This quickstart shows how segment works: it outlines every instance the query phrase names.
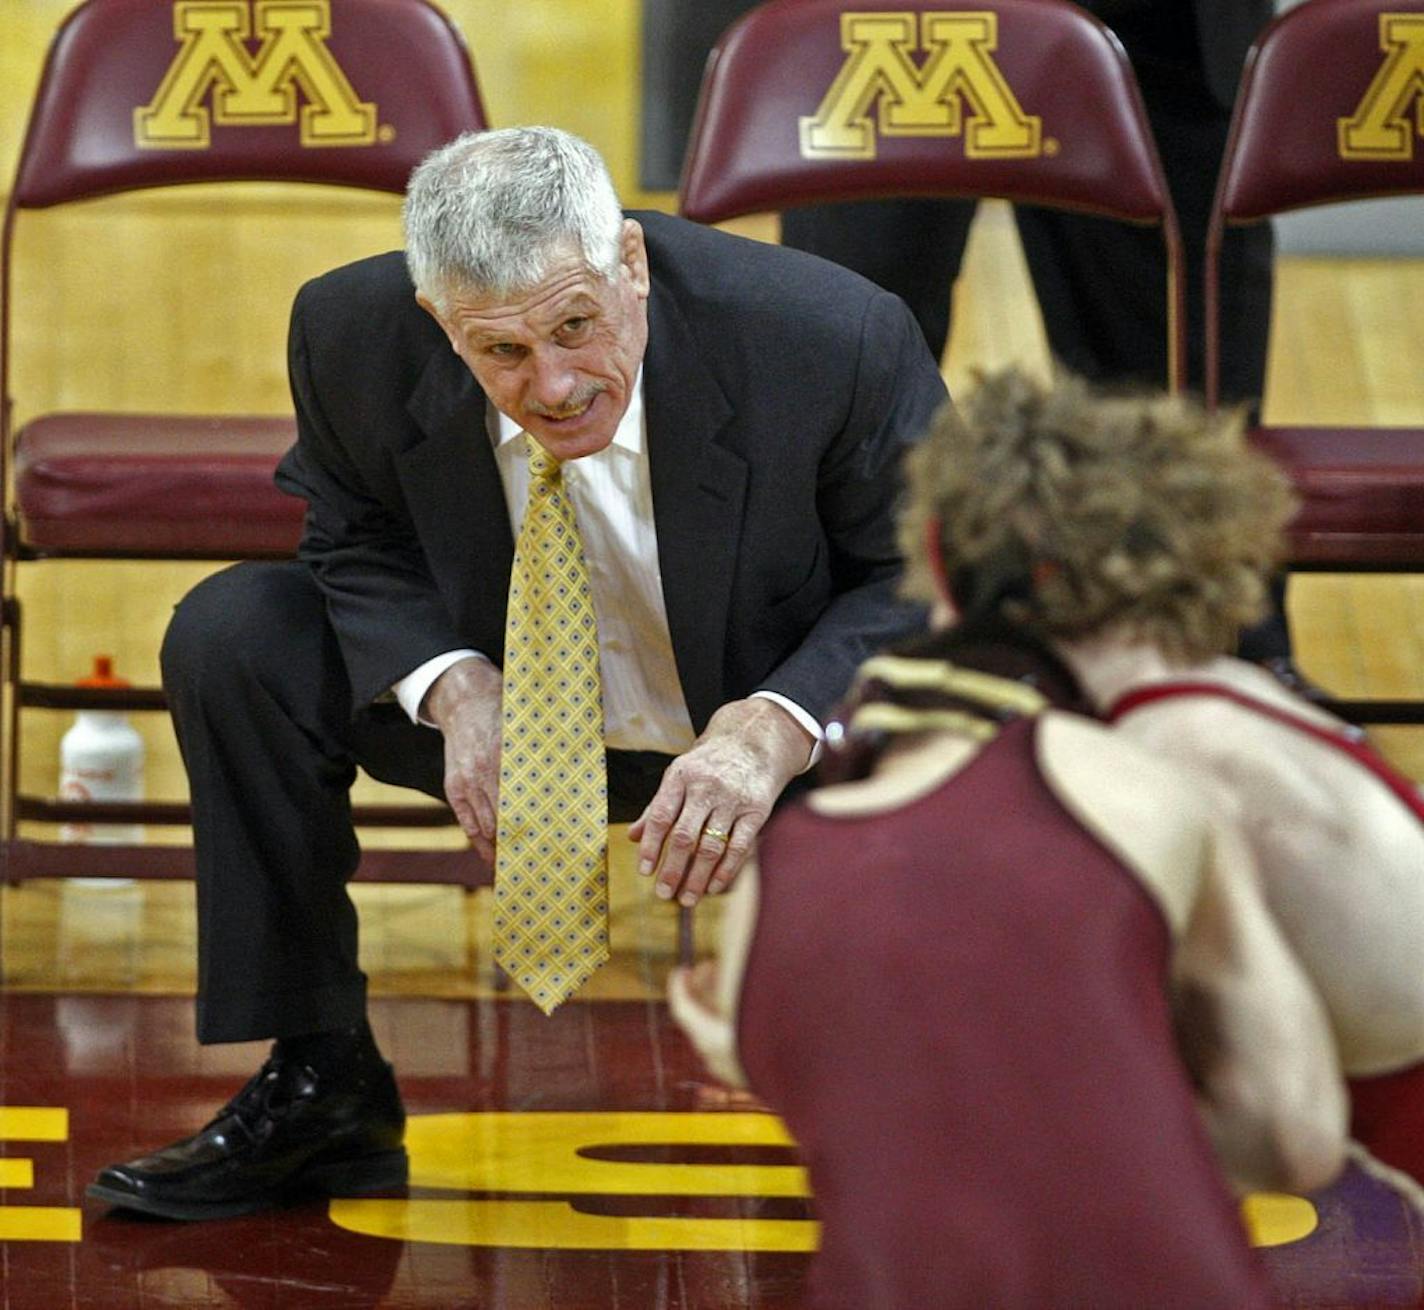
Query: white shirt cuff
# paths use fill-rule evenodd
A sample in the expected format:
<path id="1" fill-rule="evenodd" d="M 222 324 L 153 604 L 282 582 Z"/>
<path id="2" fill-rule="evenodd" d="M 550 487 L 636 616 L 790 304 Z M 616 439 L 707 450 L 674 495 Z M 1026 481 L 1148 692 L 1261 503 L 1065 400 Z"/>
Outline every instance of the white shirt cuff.
<path id="1" fill-rule="evenodd" d="M 777 704 L 793 717 L 814 739 L 810 754 L 808 759 L 800 772 L 804 773 L 814 767 L 822 755 L 824 743 L 824 731 L 820 723 L 804 709 L 781 694 L 767 690 L 758 690 L 752 693 L 752 698 L 765 698 Z"/>
<path id="2" fill-rule="evenodd" d="M 394 684 L 392 690 L 398 701 L 412 722 L 431 727 L 437 726 L 419 714 L 420 707 L 426 694 L 437 678 L 447 669 L 461 660 L 472 657 L 483 659 L 489 658 L 472 649 L 460 649 L 441 654 L 425 662 Z"/>

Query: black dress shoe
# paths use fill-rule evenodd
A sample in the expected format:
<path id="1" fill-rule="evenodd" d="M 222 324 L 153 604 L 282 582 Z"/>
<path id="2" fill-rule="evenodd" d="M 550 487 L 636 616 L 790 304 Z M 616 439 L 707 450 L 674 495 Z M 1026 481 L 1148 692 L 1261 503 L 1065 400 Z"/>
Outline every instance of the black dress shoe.
<path id="1" fill-rule="evenodd" d="M 372 1045 L 332 1069 L 320 1071 L 274 1052 L 254 1078 L 197 1134 L 135 1160 L 106 1167 L 86 1190 L 89 1196 L 121 1208 L 171 1219 L 190 1220 L 231 1217 L 314 1196 L 357 1195 L 405 1186 L 408 1178 L 408 1159 L 403 1144 L 405 1116 L 391 1068 Z"/>

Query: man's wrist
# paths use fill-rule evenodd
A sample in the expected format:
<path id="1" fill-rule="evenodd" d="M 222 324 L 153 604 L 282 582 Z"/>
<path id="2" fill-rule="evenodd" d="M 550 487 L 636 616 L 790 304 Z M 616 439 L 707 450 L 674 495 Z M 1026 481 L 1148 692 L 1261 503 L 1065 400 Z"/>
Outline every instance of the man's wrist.
<path id="1" fill-rule="evenodd" d="M 503 683 L 500 672 L 487 658 L 476 654 L 468 656 L 452 664 L 435 679 L 421 702 L 420 717 L 442 730 L 459 706 L 473 699 L 499 693 Z"/>
<path id="2" fill-rule="evenodd" d="M 812 735 L 778 700 L 768 696 L 754 695 L 742 701 L 730 703 L 718 710 L 709 724 L 709 732 L 731 732 L 754 749 L 783 780 L 783 784 L 803 770 L 814 741 Z"/>
<path id="3" fill-rule="evenodd" d="M 440 654 L 422 663 L 393 685 L 391 691 L 412 723 L 430 727 L 436 726 L 422 712 L 426 694 L 439 676 L 454 663 L 472 656 L 487 658 L 475 650 L 467 648 L 457 648 Z"/>
<path id="4" fill-rule="evenodd" d="M 779 693 L 768 690 L 756 690 L 749 699 L 767 701 L 779 707 L 802 729 L 806 739 L 806 752 L 800 765 L 792 774 L 804 773 L 816 764 L 822 753 L 824 742 L 824 730 L 818 720 L 794 701 Z"/>

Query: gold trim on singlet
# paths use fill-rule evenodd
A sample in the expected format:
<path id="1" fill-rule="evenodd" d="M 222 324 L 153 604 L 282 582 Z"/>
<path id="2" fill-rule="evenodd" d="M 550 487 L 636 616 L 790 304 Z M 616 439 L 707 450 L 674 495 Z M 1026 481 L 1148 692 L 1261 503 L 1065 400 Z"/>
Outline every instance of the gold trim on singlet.
<path id="1" fill-rule="evenodd" d="M 1019 682 L 969 669 L 961 668 L 946 661 L 917 659 L 888 655 L 873 656 L 860 666 L 858 682 L 877 679 L 900 689 L 939 690 L 993 709 L 1007 710 L 1021 714 L 1036 714 L 1048 707 L 1048 700 L 1042 693 Z"/>
<path id="2" fill-rule="evenodd" d="M 993 739 L 998 731 L 998 724 L 968 713 L 943 709 L 914 709 L 882 703 L 872 703 L 854 711 L 848 725 L 852 732 L 879 732 L 902 733 L 937 731 L 950 731 L 984 743 Z"/>

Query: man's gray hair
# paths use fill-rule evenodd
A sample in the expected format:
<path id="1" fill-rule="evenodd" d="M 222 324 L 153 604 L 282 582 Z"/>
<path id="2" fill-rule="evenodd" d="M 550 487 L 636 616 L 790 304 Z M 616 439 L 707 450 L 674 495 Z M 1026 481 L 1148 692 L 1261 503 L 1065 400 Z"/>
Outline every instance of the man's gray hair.
<path id="1" fill-rule="evenodd" d="M 500 297 L 533 287 L 545 277 L 551 261 L 573 245 L 594 272 L 611 278 L 620 263 L 622 213 L 606 165 L 591 145 L 568 133 L 551 127 L 520 127 L 464 134 L 428 155 L 411 174 L 403 210 L 407 262 L 415 288 L 443 309 L 446 295 L 465 290 Z"/>

